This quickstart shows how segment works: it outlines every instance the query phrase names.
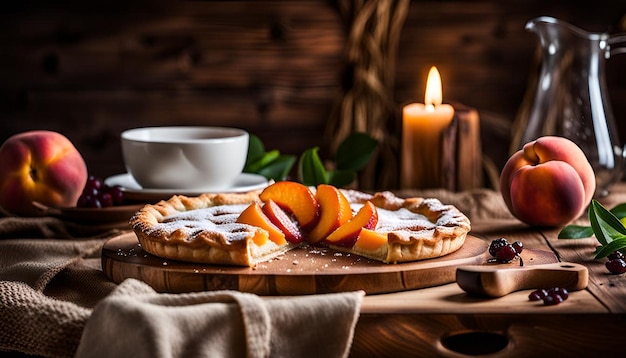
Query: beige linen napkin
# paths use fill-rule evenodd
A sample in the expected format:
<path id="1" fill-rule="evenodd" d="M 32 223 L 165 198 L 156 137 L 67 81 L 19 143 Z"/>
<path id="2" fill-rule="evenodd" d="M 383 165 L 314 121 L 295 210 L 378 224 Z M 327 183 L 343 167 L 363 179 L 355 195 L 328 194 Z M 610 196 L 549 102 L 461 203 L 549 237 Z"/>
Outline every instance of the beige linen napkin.
<path id="1" fill-rule="evenodd" d="M 116 285 L 108 280 L 100 270 L 95 268 L 99 263 L 99 255 L 104 239 L 72 240 L 42 239 L 0 239 L 0 351 L 17 351 L 33 355 L 52 357 L 71 357 L 75 351 L 81 336 L 83 327 L 91 312 L 93 305 L 112 291 Z"/>
<path id="2" fill-rule="evenodd" d="M 346 356 L 352 341 L 352 336 L 359 312 L 362 292 L 282 298 L 265 298 L 233 291 L 223 291 L 176 295 L 157 293 L 143 282 L 127 280 L 118 286 L 106 278 L 100 267 L 100 254 L 103 243 L 116 232 L 108 232 L 102 236 L 84 239 L 72 238 L 60 221 L 52 218 L 1 218 L 0 224 L 0 263 L 0 352 L 11 351 L 46 357 L 73 357 L 80 343 L 82 356 L 135 356 L 128 347 L 139 356 L 162 356 L 179 357 L 200 356 L 203 351 L 209 356 L 235 357 L 240 356 L 260 357 L 271 356 Z M 19 238 L 40 236 L 57 238 Z"/>
<path id="3" fill-rule="evenodd" d="M 86 325 L 76 356 L 77 358 L 90 357 L 228 357 L 344 357 L 348 355 L 364 292 L 355 292 L 282 298 L 261 298 L 255 295 L 233 291 L 222 291 L 181 294 L 159 294 L 142 282 L 128 278 L 115 291 L 96 306 Z"/>

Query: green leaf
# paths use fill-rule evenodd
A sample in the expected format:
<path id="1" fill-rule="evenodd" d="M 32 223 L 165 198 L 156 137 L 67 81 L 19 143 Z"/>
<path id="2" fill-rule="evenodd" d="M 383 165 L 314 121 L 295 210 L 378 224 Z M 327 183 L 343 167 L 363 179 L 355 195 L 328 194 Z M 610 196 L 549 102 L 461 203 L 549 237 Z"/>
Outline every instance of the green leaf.
<path id="1" fill-rule="evenodd" d="M 267 152 L 263 155 L 257 160 L 251 163 L 245 167 L 244 171 L 250 173 L 257 173 L 263 168 L 268 165 L 275 160 L 280 156 L 279 150 L 272 150 Z"/>
<path id="2" fill-rule="evenodd" d="M 613 238 L 613 241 L 605 245 L 600 246 L 596 248 L 595 255 L 595 259 L 603 258 L 616 251 L 626 248 L 626 235 L 621 237 Z"/>
<path id="3" fill-rule="evenodd" d="M 612 213 L 619 219 L 626 217 L 626 203 L 621 203 L 623 204 L 620 204 L 611 209 L 610 212 Z"/>
<path id="4" fill-rule="evenodd" d="M 281 155 L 270 163 L 258 171 L 258 174 L 262 175 L 269 180 L 274 179 L 272 180 L 279 181 L 284 180 L 291 171 L 296 161 L 296 156 L 292 155 Z"/>
<path id="5" fill-rule="evenodd" d="M 334 160 L 336 164 L 337 169 L 344 170 L 360 170 L 366 166 L 378 145 L 378 141 L 374 139 L 365 133 L 353 132 L 341 142 L 335 154 Z"/>
<path id="6" fill-rule="evenodd" d="M 336 187 L 342 187 L 346 186 L 350 184 L 356 180 L 356 172 L 352 170 L 334 170 L 332 171 L 328 171 L 328 184 L 332 185 Z"/>
<path id="7" fill-rule="evenodd" d="M 558 239 L 573 239 L 588 238 L 593 236 L 594 234 L 593 230 L 590 226 L 568 225 L 561 230 L 558 235 Z"/>
<path id="8" fill-rule="evenodd" d="M 619 219 L 605 208 L 598 201 L 593 199 L 589 207 L 588 214 L 590 223 L 597 240 L 603 245 L 606 245 L 612 241 L 614 237 L 618 237 L 626 234 L 626 229 Z"/>
<path id="9" fill-rule="evenodd" d="M 259 137 L 253 134 L 249 134 L 249 142 L 246 166 L 250 165 L 249 164 L 259 160 L 265 153 L 265 149 L 263 144 Z"/>
<path id="10" fill-rule="evenodd" d="M 326 184 L 328 181 L 327 173 L 321 160 L 318 153 L 320 147 L 316 147 L 305 150 L 300 157 L 298 172 L 298 176 L 301 183 L 308 186 L 316 186 L 320 184 Z"/>

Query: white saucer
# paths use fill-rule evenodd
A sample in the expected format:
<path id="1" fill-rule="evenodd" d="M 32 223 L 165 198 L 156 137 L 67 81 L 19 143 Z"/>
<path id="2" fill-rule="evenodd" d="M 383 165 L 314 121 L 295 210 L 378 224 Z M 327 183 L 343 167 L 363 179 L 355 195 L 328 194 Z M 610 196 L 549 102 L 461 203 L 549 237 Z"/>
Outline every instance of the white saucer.
<path id="1" fill-rule="evenodd" d="M 211 193 L 212 191 L 200 188 L 196 189 L 168 189 L 142 188 L 129 173 L 123 173 L 106 178 L 104 183 L 109 186 L 120 186 L 124 192 L 126 198 L 133 199 L 152 199 L 161 198 L 166 199 L 174 195 L 197 196 L 206 193 Z M 237 179 L 233 186 L 218 192 L 231 192 L 229 193 L 246 192 L 261 189 L 268 185 L 268 180 L 263 176 L 256 174 L 246 173 L 242 173 Z"/>

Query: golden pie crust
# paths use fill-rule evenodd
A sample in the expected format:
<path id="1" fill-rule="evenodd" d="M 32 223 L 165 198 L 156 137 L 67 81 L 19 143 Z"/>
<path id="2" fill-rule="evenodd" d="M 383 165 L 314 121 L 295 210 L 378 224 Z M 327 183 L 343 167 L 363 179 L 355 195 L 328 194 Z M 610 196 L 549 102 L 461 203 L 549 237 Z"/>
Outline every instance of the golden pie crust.
<path id="1" fill-rule="evenodd" d="M 290 250 L 297 245 L 289 243 L 278 246 L 269 240 L 262 246 L 257 245 L 252 239 L 256 231 L 264 229 L 236 222 L 239 215 L 251 202 L 259 201 L 260 190 L 247 193 L 204 194 L 198 197 L 174 196 L 168 200 L 144 207 L 131 218 L 130 224 L 144 250 L 154 255 L 165 258 L 198 263 L 254 266 Z M 351 253 L 387 263 L 407 262 L 439 257 L 458 250 L 463 244 L 471 228 L 469 219 L 454 206 L 444 204 L 433 198 L 414 198 L 402 199 L 387 191 L 373 194 L 341 189 L 355 213 L 366 201 L 371 201 L 377 208 L 379 218 L 376 231 L 388 232 L 388 244 L 375 251 L 356 250 L 351 247 L 329 246 L 339 251 Z"/>

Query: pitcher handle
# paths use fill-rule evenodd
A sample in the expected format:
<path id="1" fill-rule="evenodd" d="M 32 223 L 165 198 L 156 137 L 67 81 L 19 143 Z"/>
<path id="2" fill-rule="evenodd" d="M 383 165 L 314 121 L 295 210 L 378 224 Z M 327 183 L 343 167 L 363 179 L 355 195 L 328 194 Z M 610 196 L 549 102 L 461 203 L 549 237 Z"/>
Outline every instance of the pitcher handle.
<path id="1" fill-rule="evenodd" d="M 610 54 L 613 55 L 619 54 L 626 53 L 626 33 L 619 33 L 621 34 L 616 34 L 611 36 L 608 40 L 608 43 L 610 47 Z"/>

